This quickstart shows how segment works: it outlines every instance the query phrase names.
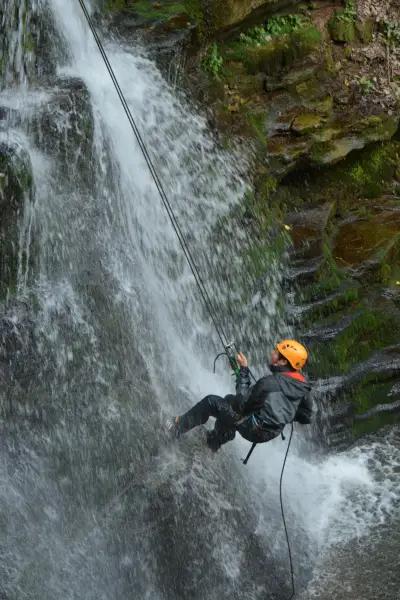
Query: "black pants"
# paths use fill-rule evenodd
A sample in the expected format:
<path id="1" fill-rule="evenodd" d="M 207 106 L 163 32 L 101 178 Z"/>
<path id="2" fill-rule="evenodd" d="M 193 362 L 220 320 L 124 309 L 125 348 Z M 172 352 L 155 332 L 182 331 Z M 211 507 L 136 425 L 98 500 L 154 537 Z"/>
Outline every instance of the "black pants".
<path id="1" fill-rule="evenodd" d="M 252 442 L 261 443 L 268 441 L 279 435 L 280 430 L 275 430 L 267 431 L 258 427 L 250 415 L 244 422 L 237 424 L 241 417 L 235 411 L 232 406 L 236 397 L 232 395 L 225 396 L 224 398 L 214 395 L 208 395 L 199 402 L 191 409 L 179 418 L 179 427 L 180 433 L 185 433 L 195 427 L 206 423 L 211 416 L 216 418 L 214 430 L 211 434 L 214 445 L 219 446 L 234 439 L 236 430 L 246 439 Z"/>
<path id="2" fill-rule="evenodd" d="M 236 396 L 229 395 L 224 398 L 216 395 L 208 395 L 187 412 L 179 418 L 179 429 L 181 433 L 185 433 L 195 427 L 206 423 L 211 416 L 217 419 L 218 429 L 223 430 L 231 429 L 235 430 L 235 424 L 240 416 L 233 410 L 231 403 Z"/>

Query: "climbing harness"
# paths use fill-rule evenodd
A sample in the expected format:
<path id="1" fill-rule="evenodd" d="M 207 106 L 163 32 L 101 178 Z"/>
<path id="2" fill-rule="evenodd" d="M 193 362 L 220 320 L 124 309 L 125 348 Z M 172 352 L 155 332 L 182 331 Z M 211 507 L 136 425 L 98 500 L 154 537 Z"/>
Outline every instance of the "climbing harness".
<path id="1" fill-rule="evenodd" d="M 238 375 L 240 371 L 235 354 L 235 343 L 229 343 L 223 327 L 217 318 L 217 312 L 200 273 L 181 227 L 172 207 L 150 155 L 117 79 L 106 52 L 94 26 L 93 22 L 85 4 L 84 0 L 78 0 L 89 27 L 94 37 L 96 43 L 112 81 L 134 134 L 136 138 L 159 194 L 178 239 L 200 292 L 203 301 L 223 347 L 224 351 L 218 354 L 214 362 L 214 373 L 216 362 L 220 356 L 226 355 L 234 374 Z M 282 468 L 280 483 L 280 499 L 282 516 L 284 525 L 289 555 L 293 594 L 288 600 L 292 600 L 295 595 L 294 576 L 291 552 L 282 501 L 282 483 L 284 470 L 293 433 L 293 422 L 292 429 Z M 257 444 L 253 444 L 247 456 L 242 463 L 246 465 Z M 249 370 L 251 376 L 256 381 L 253 373 Z"/>
<path id="2" fill-rule="evenodd" d="M 251 447 L 245 459 L 242 459 L 243 464 L 246 466 L 254 450 L 257 445 L 257 442 L 254 442 Z"/>

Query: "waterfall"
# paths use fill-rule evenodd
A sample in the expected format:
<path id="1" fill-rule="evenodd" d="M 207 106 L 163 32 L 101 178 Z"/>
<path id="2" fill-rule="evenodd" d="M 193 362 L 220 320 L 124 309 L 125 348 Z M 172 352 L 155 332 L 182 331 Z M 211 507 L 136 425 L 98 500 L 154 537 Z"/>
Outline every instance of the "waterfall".
<path id="1" fill-rule="evenodd" d="M 204 432 L 198 430 L 177 444 L 169 443 L 161 428 L 166 417 L 184 410 L 206 393 L 229 393 L 233 385 L 227 369 L 210 372 L 219 345 L 181 250 L 77 2 L 61 0 L 6 0 L 1 16 L 4 29 L 3 54 L 6 65 L 0 105 L 5 111 L 0 137 L 24 152 L 32 176 L 20 222 L 17 285 L 14 299 L 7 300 L 6 317 L 19 353 L 11 366 L 6 394 L 2 392 L 2 424 L 0 477 L 0 594 L 7 598 L 75 599 L 144 598 L 149 599 L 288 598 L 290 590 L 287 553 L 278 504 L 278 481 L 285 447 L 280 438 L 257 450 L 247 470 L 239 463 L 249 444 L 238 439 L 213 458 L 204 446 Z M 279 309 L 283 265 L 273 246 L 259 274 L 248 268 L 254 228 L 243 220 L 242 206 L 248 189 L 246 155 L 221 150 L 207 129 L 206 121 L 168 85 L 141 47 L 125 47 L 110 39 L 105 45 L 119 81 L 149 149 L 229 336 L 249 352 L 257 374 L 262 374 L 267 350 L 276 337 L 290 332 Z M 298 434 L 285 478 L 285 494 L 299 587 L 307 582 L 318 551 L 366 531 L 376 516 L 377 497 L 390 514 L 395 496 L 392 485 L 380 485 L 369 466 L 377 446 L 328 457 L 319 455 L 313 442 Z M 332 534 L 343 526 L 343 536 Z"/>

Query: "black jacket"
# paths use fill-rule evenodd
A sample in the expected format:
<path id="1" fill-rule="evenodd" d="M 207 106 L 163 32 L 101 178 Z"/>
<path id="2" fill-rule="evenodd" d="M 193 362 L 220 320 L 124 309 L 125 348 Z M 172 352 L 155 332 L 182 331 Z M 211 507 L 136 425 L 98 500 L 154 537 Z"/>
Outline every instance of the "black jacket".
<path id="1" fill-rule="evenodd" d="M 281 367 L 274 367 L 272 374 L 259 379 L 254 385 L 250 386 L 250 376 L 248 368 L 242 367 L 236 383 L 236 396 L 234 408 L 242 417 L 252 415 L 252 419 L 261 429 L 282 431 L 286 424 L 296 421 L 305 424 L 310 424 L 312 416 L 312 402 L 310 396 L 311 385 L 307 380 L 297 373 Z"/>

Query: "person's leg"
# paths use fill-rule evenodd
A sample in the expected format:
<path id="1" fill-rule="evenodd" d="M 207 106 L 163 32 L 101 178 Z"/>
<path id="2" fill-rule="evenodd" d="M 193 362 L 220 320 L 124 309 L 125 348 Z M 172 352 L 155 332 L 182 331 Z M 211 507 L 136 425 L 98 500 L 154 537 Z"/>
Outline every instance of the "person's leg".
<path id="1" fill-rule="evenodd" d="M 217 419 L 225 420 L 228 418 L 234 418 L 233 412 L 228 402 L 222 397 L 214 395 L 208 395 L 183 415 L 177 418 L 177 426 L 180 433 L 185 433 L 195 427 L 206 423 L 211 416 Z"/>
<path id="2" fill-rule="evenodd" d="M 215 426 L 213 430 L 207 433 L 207 444 L 209 448 L 215 452 L 224 444 L 235 439 L 236 429 L 229 425 L 224 423 L 217 419 Z"/>

